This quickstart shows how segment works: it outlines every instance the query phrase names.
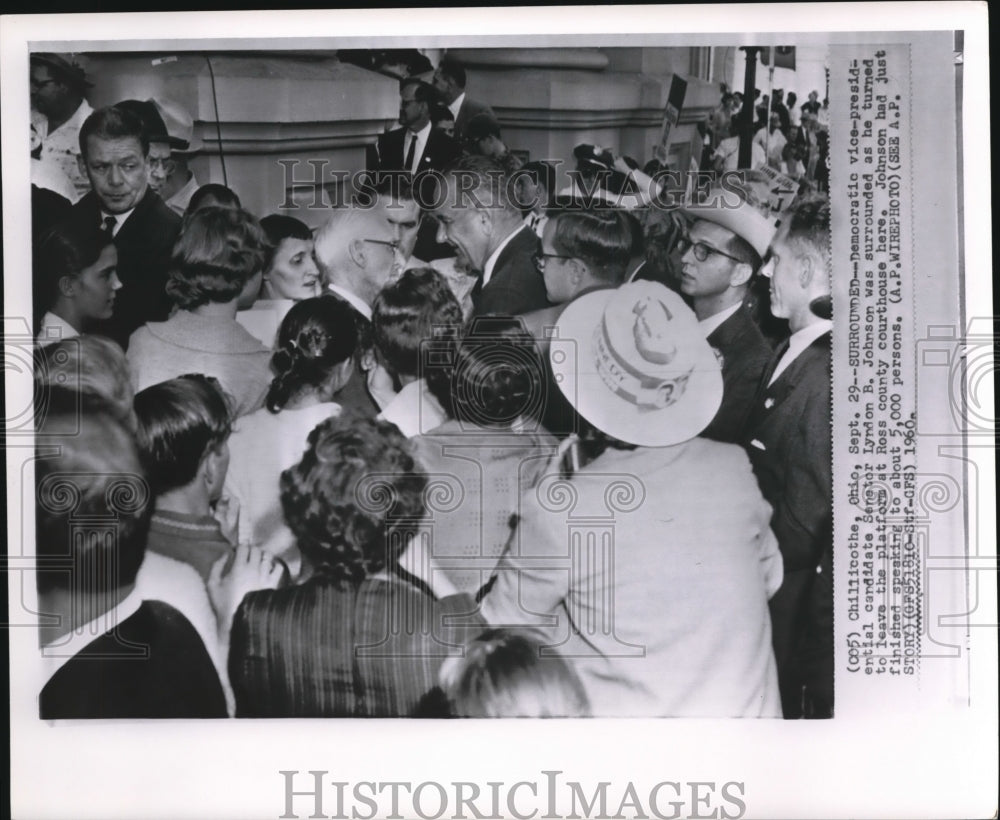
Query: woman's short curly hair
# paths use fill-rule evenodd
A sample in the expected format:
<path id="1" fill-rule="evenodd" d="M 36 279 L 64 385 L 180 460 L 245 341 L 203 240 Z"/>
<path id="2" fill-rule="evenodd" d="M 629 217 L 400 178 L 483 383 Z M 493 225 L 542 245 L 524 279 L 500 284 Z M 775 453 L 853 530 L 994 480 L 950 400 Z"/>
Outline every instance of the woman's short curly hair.
<path id="1" fill-rule="evenodd" d="M 243 209 L 213 206 L 200 209 L 186 222 L 174 246 L 166 292 L 180 308 L 189 310 L 211 302 L 226 303 L 238 297 L 246 284 L 256 274 L 262 271 L 268 252 L 269 244 L 259 223 L 253 215 Z"/>
<path id="2" fill-rule="evenodd" d="M 299 463 L 281 473 L 280 493 L 285 519 L 297 539 L 300 550 L 316 573 L 336 582 L 355 585 L 385 568 L 394 569 L 411 533 L 425 514 L 424 493 L 428 478 L 412 457 L 409 442 L 393 424 L 379 420 L 339 416 L 322 421 L 308 436 L 308 447 Z"/>

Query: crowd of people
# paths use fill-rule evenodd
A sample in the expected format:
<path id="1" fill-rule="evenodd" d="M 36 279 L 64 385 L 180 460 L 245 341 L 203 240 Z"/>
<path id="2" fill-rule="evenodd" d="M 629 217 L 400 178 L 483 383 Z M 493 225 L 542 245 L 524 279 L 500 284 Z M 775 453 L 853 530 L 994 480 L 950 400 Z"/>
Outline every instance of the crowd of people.
<path id="1" fill-rule="evenodd" d="M 86 173 L 56 194 L 33 175 L 33 288 L 37 336 L 37 576 L 45 682 L 38 699 L 41 718 L 129 717 L 510 716 L 832 717 L 833 711 L 829 202 L 814 185 L 777 219 L 727 189 L 675 206 L 636 161 L 601 146 L 578 145 L 571 185 L 558 191 L 553 161 L 522 162 L 506 145 L 493 109 L 466 96 L 466 71 L 451 59 L 400 81 L 399 127 L 379 136 L 367 154 L 367 185 L 351 205 L 333 209 L 315 232 L 290 214 L 252 215 L 226 186 L 198 185 L 187 164 L 198 145 L 189 116 L 172 100 L 129 100 L 91 111 L 85 74 L 65 55 L 34 54 L 30 79 L 46 174 L 73 154 Z"/>
<path id="2" fill-rule="evenodd" d="M 800 189 L 811 192 L 828 192 L 829 122 L 829 100 L 825 98 L 820 104 L 818 90 L 811 91 L 806 101 L 797 106 L 797 94 L 777 87 L 771 94 L 762 94 L 757 88 L 754 104 L 747 106 L 742 92 L 730 92 L 725 85 L 719 103 L 700 126 L 704 146 L 701 162 L 702 169 L 720 171 L 737 169 L 739 155 L 739 135 L 750 119 L 752 138 L 750 169 L 766 165 L 797 183 Z"/>

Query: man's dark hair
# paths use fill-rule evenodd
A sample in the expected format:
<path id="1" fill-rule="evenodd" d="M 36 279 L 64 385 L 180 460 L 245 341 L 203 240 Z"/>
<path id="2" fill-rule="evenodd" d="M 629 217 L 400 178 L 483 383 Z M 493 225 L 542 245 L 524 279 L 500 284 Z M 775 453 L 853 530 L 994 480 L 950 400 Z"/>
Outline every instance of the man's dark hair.
<path id="1" fill-rule="evenodd" d="M 46 437 L 35 460 L 37 589 L 41 593 L 57 590 L 105 594 L 133 583 L 143 560 L 150 516 L 153 508 L 152 498 L 132 435 L 97 398 L 93 400 L 53 388 L 50 410 L 40 425 L 39 435 Z M 58 444 L 58 451 L 53 455 L 51 444 Z"/>
<path id="2" fill-rule="evenodd" d="M 138 425 L 136 437 L 141 459 L 155 493 L 159 494 L 188 484 L 194 479 L 201 461 L 209 450 L 222 444 L 230 435 L 232 428 L 232 415 L 223 390 L 215 378 L 199 374 L 189 374 L 148 387 L 136 394 L 134 404 Z"/>
<path id="3" fill-rule="evenodd" d="M 465 69 L 457 60 L 445 57 L 439 64 L 438 69 L 442 75 L 451 78 L 459 88 L 464 89 L 466 85 L 467 78 Z"/>
<path id="4" fill-rule="evenodd" d="M 428 104 L 429 107 L 440 100 L 435 88 L 431 85 L 416 77 L 410 77 L 400 81 L 400 94 L 402 94 L 407 88 L 411 86 L 415 87 L 414 99 L 419 102 Z"/>
<path id="5" fill-rule="evenodd" d="M 451 203 L 455 207 L 479 207 L 484 209 L 503 210 L 520 217 L 520 212 L 508 188 L 508 177 L 503 167 L 491 158 L 471 153 L 460 158 L 446 168 L 445 175 L 454 177 L 458 184 L 450 182 L 449 196 L 456 196 L 457 191 L 461 192 L 458 202 Z"/>
<path id="6" fill-rule="evenodd" d="M 634 247 L 634 231 L 625 212 L 610 209 L 570 210 L 560 212 L 551 217 L 555 221 L 554 246 L 562 254 L 584 260 L 597 277 L 611 284 L 621 284 Z"/>
<path id="7" fill-rule="evenodd" d="M 555 193 L 556 181 L 556 171 L 553 163 L 542 161 L 535 161 L 524 164 L 513 176 L 527 175 L 538 185 L 543 186 L 550 197 Z"/>
<path id="8" fill-rule="evenodd" d="M 826 261 L 830 259 L 830 208 L 829 199 L 824 196 L 817 196 L 802 200 L 785 216 L 789 220 L 788 240 L 802 243 L 809 246 Z"/>
<path id="9" fill-rule="evenodd" d="M 107 141 L 134 138 L 139 142 L 144 158 L 149 152 L 149 139 L 142 120 L 133 112 L 114 106 L 108 106 L 95 111 L 87 117 L 79 132 L 79 143 L 82 155 L 86 161 L 88 139 L 92 136 L 98 139 Z"/>

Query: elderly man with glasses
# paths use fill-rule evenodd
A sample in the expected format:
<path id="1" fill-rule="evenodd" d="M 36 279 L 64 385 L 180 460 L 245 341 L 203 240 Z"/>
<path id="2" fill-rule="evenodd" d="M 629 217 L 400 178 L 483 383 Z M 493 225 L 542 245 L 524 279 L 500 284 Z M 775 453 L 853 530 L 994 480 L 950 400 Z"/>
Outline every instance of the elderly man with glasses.
<path id="1" fill-rule="evenodd" d="M 747 298 L 751 280 L 759 269 L 775 227 L 753 207 L 741 200 L 736 207 L 724 207 L 733 203 L 719 200 L 711 207 L 693 208 L 685 213 L 695 221 L 680 241 L 681 259 L 680 290 L 690 300 L 702 331 L 721 359 L 724 385 L 723 399 L 717 415 L 701 435 L 717 440 L 734 443 L 739 441 L 748 410 L 770 356 L 770 348 L 751 316 Z"/>

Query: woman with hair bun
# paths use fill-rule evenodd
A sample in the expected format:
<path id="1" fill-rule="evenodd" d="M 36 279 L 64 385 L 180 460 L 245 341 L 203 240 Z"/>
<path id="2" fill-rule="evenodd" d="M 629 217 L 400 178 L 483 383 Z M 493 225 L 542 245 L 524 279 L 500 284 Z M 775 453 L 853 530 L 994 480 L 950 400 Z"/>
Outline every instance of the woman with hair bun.
<path id="1" fill-rule="evenodd" d="M 280 507 L 278 484 L 280 473 L 299 459 L 310 431 L 320 422 L 342 411 L 334 397 L 351 375 L 358 343 L 358 332 L 352 310 L 337 298 L 322 295 L 294 303 L 282 322 L 271 364 L 274 377 L 266 394 L 265 407 L 239 420 L 230 441 L 231 463 L 227 484 L 228 496 L 239 503 L 239 538 L 285 560 L 293 574 L 297 573 L 299 560 L 292 533 L 285 524 Z"/>
<path id="2" fill-rule="evenodd" d="M 413 714 L 437 684 L 438 671 L 447 656 L 461 654 L 461 643 L 482 631 L 484 623 L 469 595 L 457 594 L 440 572 L 432 572 L 424 520 L 429 479 L 413 458 L 407 439 L 389 422 L 341 417 L 326 419 L 311 432 L 301 461 L 281 474 L 281 505 L 302 553 L 304 570 L 298 586 L 245 595 L 233 621 L 229 667 L 240 717 L 401 717 Z"/>

